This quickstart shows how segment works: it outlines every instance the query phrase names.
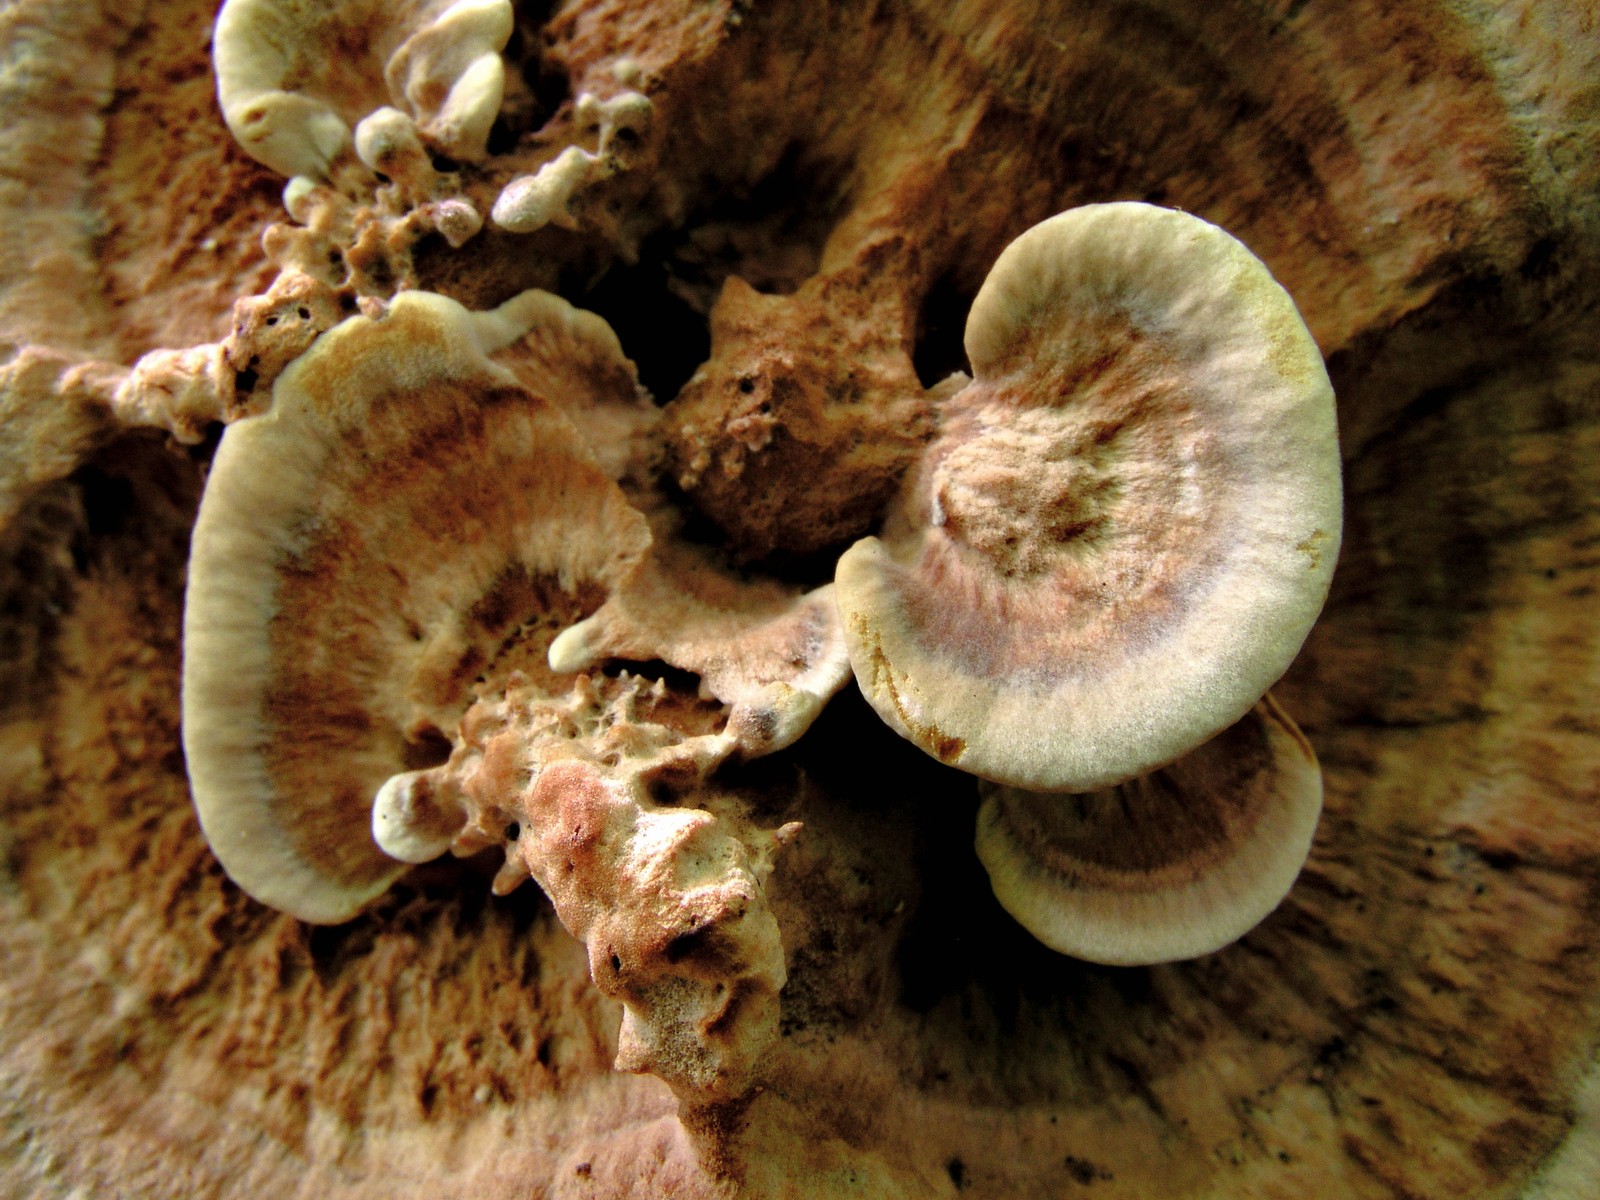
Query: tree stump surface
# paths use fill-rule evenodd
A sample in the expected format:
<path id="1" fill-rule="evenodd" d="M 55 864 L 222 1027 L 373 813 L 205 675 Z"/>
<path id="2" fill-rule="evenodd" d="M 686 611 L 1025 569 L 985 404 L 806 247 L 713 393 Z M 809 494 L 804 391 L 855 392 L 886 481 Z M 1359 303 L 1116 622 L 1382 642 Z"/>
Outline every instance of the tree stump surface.
<path id="1" fill-rule="evenodd" d="M 728 277 L 784 298 L 783 337 L 901 357 L 926 387 L 963 367 L 960 322 L 997 251 L 1035 220 L 1078 203 L 1137 198 L 1202 214 L 1250 245 L 1295 298 L 1331 367 L 1347 474 L 1345 543 L 1326 611 L 1278 692 L 1322 759 L 1327 803 L 1308 866 L 1282 907 L 1239 943 L 1193 962 L 1121 970 L 1074 962 L 1038 946 L 1001 911 L 971 850 L 975 787 L 898 741 L 850 687 L 794 749 L 742 769 L 733 786 L 805 831 L 769 885 L 789 965 L 768 1086 L 739 1111 L 686 1115 L 660 1081 L 612 1072 L 621 1010 L 592 987 L 584 952 L 533 887 L 498 899 L 476 863 L 422 866 L 359 919 L 314 928 L 255 904 L 227 879 L 202 838 L 188 794 L 179 730 L 180 641 L 188 536 L 215 438 L 185 448 L 150 430 L 84 432 L 26 391 L 40 353 L 128 366 L 145 351 L 223 339 L 233 303 L 272 280 L 261 233 L 283 220 L 280 180 L 237 149 L 216 111 L 209 55 L 211 4 L 16 0 L 0 22 L 0 463 L 34 463 L 0 547 L 0 1191 L 19 1196 L 620 1196 L 1583 1197 L 1600 1175 L 1600 199 L 1600 29 L 1583 3 L 1004 3 L 579 0 L 522 6 L 507 58 L 522 145 L 624 54 L 637 62 L 656 108 L 646 166 L 604 182 L 591 224 L 416 247 L 417 283 L 481 308 L 542 285 L 607 316 L 661 404 L 697 370 L 779 372 L 772 347 L 718 337 L 710 309 Z M 758 555 L 811 536 L 806 527 L 740 534 Z M 799 456 L 770 467 L 780 482 L 816 468 Z"/>

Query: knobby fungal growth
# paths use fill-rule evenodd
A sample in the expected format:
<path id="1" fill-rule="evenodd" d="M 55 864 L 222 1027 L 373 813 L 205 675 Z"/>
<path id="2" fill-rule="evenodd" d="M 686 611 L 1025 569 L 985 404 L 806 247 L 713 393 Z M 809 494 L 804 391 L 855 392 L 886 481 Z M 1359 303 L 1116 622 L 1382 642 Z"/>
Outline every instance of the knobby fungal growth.
<path id="1" fill-rule="evenodd" d="M 0 789 L 8 824 L 5 1126 L 18 1193 L 331 1195 L 1567 1195 L 1599 1118 L 1592 824 L 1572 764 L 1590 733 L 1554 667 L 1531 702 L 1569 716 L 1529 725 L 1491 637 L 1520 663 L 1584 641 L 1518 615 L 1594 538 L 1575 488 L 1596 421 L 1585 206 L 1597 46 L 1552 5 L 1538 15 L 631 0 L 225 0 L 202 46 L 188 0 L 139 20 L 29 0 L 0 16 Z M 1470 514 L 1481 593 L 1387 513 Z M 1484 343 L 1445 377 L 1451 334 L 1495 304 L 1545 356 Z M 1453 483 L 1429 437 L 1515 483 Z M 169 202 L 127 202 L 129 183 L 189 163 Z M 7 180 L 90 214 L 57 225 Z M 1431 753 L 1471 782 L 1442 790 L 1420 765 Z"/>

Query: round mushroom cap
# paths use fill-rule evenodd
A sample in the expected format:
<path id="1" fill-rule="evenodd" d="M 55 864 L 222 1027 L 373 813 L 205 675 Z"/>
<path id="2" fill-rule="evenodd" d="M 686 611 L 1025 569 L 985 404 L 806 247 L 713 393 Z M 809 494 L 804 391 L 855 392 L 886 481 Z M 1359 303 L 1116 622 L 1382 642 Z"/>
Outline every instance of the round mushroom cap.
<path id="1" fill-rule="evenodd" d="M 940 433 L 908 480 L 882 536 L 860 540 L 840 560 L 835 579 L 852 665 L 868 700 L 890 725 L 940 760 L 988 779 L 1038 791 L 1091 791 L 1143 774 L 1184 754 L 1241 718 L 1289 666 L 1324 603 L 1341 535 L 1341 483 L 1333 395 L 1318 349 L 1287 294 L 1243 244 L 1200 218 L 1143 204 L 1115 203 L 1070 210 L 1029 230 L 1003 251 L 973 304 L 965 332 L 975 380 L 946 402 Z"/>
<path id="2" fill-rule="evenodd" d="M 480 674 L 529 623 L 567 624 L 598 607 L 611 583 L 640 559 L 651 541 L 647 524 L 589 455 L 556 404 L 521 385 L 486 354 L 519 333 L 519 316 L 540 310 L 520 298 L 491 313 L 474 314 L 442 296 L 404 292 L 380 318 L 353 317 L 325 334 L 277 379 L 270 409 L 227 427 L 213 465 L 193 535 L 184 621 L 183 734 L 191 785 L 205 835 L 231 877 L 252 896 L 310 922 L 348 919 L 405 868 L 373 842 L 373 806 L 397 832 L 385 841 L 408 860 L 440 852 L 448 842 L 434 812 L 428 838 L 417 838 L 414 789 L 385 781 L 443 760 Z"/>
<path id="3" fill-rule="evenodd" d="M 1043 943 L 1064 954 L 1109 965 L 1140 965 L 1196 957 L 1230 944 L 1264 919 L 1286 895 L 1307 858 L 1321 809 L 1323 784 L 1315 755 L 1296 726 L 1268 695 L 1248 716 L 1195 751 L 1158 771 L 1103 791 L 1085 794 L 1045 794 L 984 783 L 975 844 L 1000 904 Z"/>

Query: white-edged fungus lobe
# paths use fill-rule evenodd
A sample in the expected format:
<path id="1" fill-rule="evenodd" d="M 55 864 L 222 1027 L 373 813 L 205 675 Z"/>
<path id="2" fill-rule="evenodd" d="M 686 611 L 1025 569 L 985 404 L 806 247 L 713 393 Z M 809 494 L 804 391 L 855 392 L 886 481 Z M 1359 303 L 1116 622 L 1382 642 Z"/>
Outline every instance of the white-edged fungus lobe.
<path id="1" fill-rule="evenodd" d="M 1042 942 L 1061 953 L 1108 965 L 1138 965 L 1188 958 L 1214 951 L 1243 935 L 1270 913 L 1287 893 L 1307 857 L 1321 808 L 1322 784 L 1316 757 L 1298 729 L 1269 696 L 1233 727 L 1163 769 L 1105 790 L 1079 795 L 1042 794 L 986 783 L 977 825 L 976 847 L 1000 904 Z"/>
<path id="2" fill-rule="evenodd" d="M 752 758 L 788 747 L 808 729 L 828 701 L 848 682 L 851 670 L 830 585 L 802 595 L 790 587 L 740 578 L 698 548 L 662 540 L 596 613 L 561 633 L 551 644 L 548 663 L 556 672 L 587 670 L 604 658 L 660 660 L 700 676 L 702 692 L 730 706 L 729 727 L 743 757 Z"/>
<path id="3" fill-rule="evenodd" d="M 191 784 L 205 835 L 231 877 L 256 898 L 312 922 L 349 918 L 411 862 L 443 851 L 451 834 L 449 800 L 416 790 L 414 772 L 444 760 L 477 677 L 529 623 L 568 624 L 600 604 L 613 580 L 636 563 L 650 543 L 649 528 L 587 452 L 554 402 L 531 391 L 486 355 L 520 336 L 547 306 L 526 295 L 481 315 L 437 295 L 403 292 L 379 318 L 353 317 L 322 336 L 277 379 L 268 411 L 236 421 L 224 433 L 201 504 L 191 549 L 184 629 L 183 732 Z"/>
<path id="4" fill-rule="evenodd" d="M 1115 203 L 1070 210 L 1027 231 L 1002 253 L 974 302 L 964 336 L 975 379 L 943 406 L 940 434 L 909 477 L 881 539 L 865 538 L 842 556 L 835 579 L 852 665 L 868 700 L 888 723 L 930 754 L 986 779 L 1041 791 L 1091 792 L 1173 761 L 1242 717 L 1291 663 L 1324 601 L 1341 533 L 1341 484 L 1332 391 L 1319 352 L 1287 294 L 1243 244 L 1198 217 L 1141 204 Z"/>
<path id="5" fill-rule="evenodd" d="M 482 158 L 490 126 L 502 105 L 504 67 L 499 55 L 511 35 L 514 20 L 510 0 L 226 0 L 218 14 L 213 40 L 218 99 L 229 129 L 244 150 L 261 163 L 286 176 L 323 177 L 352 143 L 351 125 L 389 102 L 403 106 L 428 143 L 459 159 Z"/>

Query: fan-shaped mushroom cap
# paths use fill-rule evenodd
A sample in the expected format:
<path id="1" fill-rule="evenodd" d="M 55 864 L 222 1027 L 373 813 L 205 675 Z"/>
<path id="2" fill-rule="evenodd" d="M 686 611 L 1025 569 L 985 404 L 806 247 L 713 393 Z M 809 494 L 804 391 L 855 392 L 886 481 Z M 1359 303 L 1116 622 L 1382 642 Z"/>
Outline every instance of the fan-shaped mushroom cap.
<path id="1" fill-rule="evenodd" d="M 1308 855 L 1323 801 L 1321 775 L 1314 753 L 1296 726 L 1268 695 L 1239 723 L 1167 767 L 1104 791 L 1077 795 L 1041 794 L 988 783 L 978 817 L 976 847 L 1000 904 L 1043 943 L 1065 954 L 1111 965 L 1137 965 L 1194 957 L 1218 949 L 1242 936 L 1269 914 L 1287 893 Z"/>
<path id="2" fill-rule="evenodd" d="M 185 615 L 184 740 L 192 789 L 207 838 L 230 875 L 254 897 L 310 921 L 348 918 L 404 868 L 374 845 L 369 829 L 375 795 L 390 777 L 427 762 L 426 749 L 454 731 L 474 679 L 523 623 L 553 613 L 563 624 L 599 603 L 607 586 L 642 556 L 651 539 L 646 522 L 585 452 L 574 429 L 553 403 L 531 392 L 485 355 L 519 335 L 547 304 L 524 295 L 491 313 L 475 314 L 440 296 L 404 292 L 379 319 L 355 316 L 324 335 L 277 379 L 269 411 L 233 423 L 222 438 L 200 509 L 192 545 Z M 425 852 L 414 831 L 401 828 L 391 840 L 411 858 Z M 412 799 L 387 790 L 385 815 L 404 816 Z"/>
<path id="3" fill-rule="evenodd" d="M 351 141 L 351 124 L 389 101 L 406 108 L 428 138 L 456 158 L 480 158 L 503 94 L 503 64 L 498 54 L 511 35 L 513 17 L 509 0 L 407 0 L 392 5 L 363 0 L 311 4 L 303 0 L 227 0 L 218 14 L 213 40 L 219 104 L 231 133 L 253 158 L 283 175 L 321 177 Z M 362 52 L 371 53 L 377 60 L 364 79 Z"/>
<path id="4" fill-rule="evenodd" d="M 1004 250 L 972 306 L 965 334 L 975 380 L 948 403 L 941 433 L 909 481 L 882 539 L 865 538 L 842 556 L 835 579 L 853 666 L 866 696 L 885 720 L 931 755 L 991 780 L 1043 791 L 1090 791 L 1142 774 L 1178 757 L 1242 717 L 1293 660 L 1325 599 L 1341 532 L 1341 488 L 1332 392 L 1318 350 L 1287 294 L 1242 244 L 1202 219 L 1146 205 L 1119 203 L 1076 208 L 1035 226 Z"/>

